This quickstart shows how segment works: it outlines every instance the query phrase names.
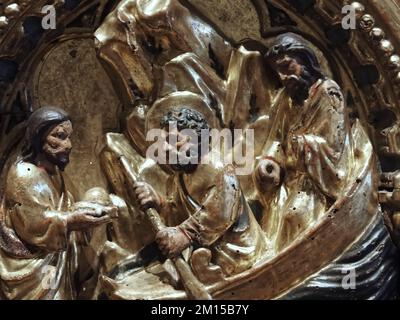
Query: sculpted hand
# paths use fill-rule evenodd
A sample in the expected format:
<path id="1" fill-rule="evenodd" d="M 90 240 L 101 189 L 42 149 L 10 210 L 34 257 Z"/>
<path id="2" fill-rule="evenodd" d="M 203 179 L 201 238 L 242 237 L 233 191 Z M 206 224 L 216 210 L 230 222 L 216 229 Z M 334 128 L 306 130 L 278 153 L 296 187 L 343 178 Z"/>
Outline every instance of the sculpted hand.
<path id="1" fill-rule="evenodd" d="M 266 186 L 279 186 L 281 183 L 281 169 L 278 163 L 272 160 L 268 159 L 264 159 L 259 162 L 256 173 L 257 177 L 261 183 L 265 185 Z"/>
<path id="2" fill-rule="evenodd" d="M 118 215 L 118 209 L 114 206 L 107 206 L 99 204 L 99 203 L 87 201 L 81 201 L 74 204 L 74 211 L 77 212 L 83 213 L 96 217 L 100 217 L 107 214 L 113 217 Z"/>
<path id="3" fill-rule="evenodd" d="M 188 237 L 180 228 L 176 227 L 167 227 L 157 233 L 156 237 L 156 241 L 159 247 L 162 252 L 166 257 L 171 258 L 175 257 L 181 253 L 185 249 L 190 246 L 191 241 Z"/>
<path id="4" fill-rule="evenodd" d="M 144 182 L 137 182 L 134 187 L 135 194 L 139 204 L 141 210 L 144 211 L 150 208 L 155 208 L 153 209 L 159 210 L 161 206 L 162 200 L 162 199 L 154 189 L 148 184 Z"/>
<path id="5" fill-rule="evenodd" d="M 95 227 L 104 224 L 111 222 L 113 219 L 118 217 L 118 208 L 114 206 L 107 206 L 98 205 L 91 207 L 78 207 L 71 213 L 67 217 L 67 223 L 68 229 L 72 231 L 83 230 Z"/>

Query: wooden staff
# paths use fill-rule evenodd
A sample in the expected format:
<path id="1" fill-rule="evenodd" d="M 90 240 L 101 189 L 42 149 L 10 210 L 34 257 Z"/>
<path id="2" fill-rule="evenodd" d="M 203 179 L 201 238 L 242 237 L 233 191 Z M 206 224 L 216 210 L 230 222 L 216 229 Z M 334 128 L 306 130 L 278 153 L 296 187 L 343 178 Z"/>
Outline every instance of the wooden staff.
<path id="1" fill-rule="evenodd" d="M 211 295 L 207 291 L 205 287 L 197 278 L 193 273 L 191 268 L 181 255 L 172 259 L 172 260 L 179 274 L 186 291 L 189 297 L 198 300 L 212 300 Z M 165 226 L 162 221 L 158 212 L 154 208 L 150 208 L 146 210 L 146 214 L 150 221 L 153 228 L 156 233 L 165 228 Z M 124 156 L 120 156 L 120 160 L 129 177 L 134 186 L 137 183 L 135 175 L 132 171 L 130 164 Z"/>

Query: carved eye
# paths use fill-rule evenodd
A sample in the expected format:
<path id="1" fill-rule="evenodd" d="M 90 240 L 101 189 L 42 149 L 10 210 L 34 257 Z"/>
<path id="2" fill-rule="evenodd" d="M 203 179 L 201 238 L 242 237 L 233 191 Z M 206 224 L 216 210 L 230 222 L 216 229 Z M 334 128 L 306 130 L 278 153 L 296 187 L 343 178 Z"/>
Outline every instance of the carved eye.
<path id="1" fill-rule="evenodd" d="M 67 138 L 67 134 L 64 132 L 59 132 L 54 136 L 59 139 L 64 140 Z"/>

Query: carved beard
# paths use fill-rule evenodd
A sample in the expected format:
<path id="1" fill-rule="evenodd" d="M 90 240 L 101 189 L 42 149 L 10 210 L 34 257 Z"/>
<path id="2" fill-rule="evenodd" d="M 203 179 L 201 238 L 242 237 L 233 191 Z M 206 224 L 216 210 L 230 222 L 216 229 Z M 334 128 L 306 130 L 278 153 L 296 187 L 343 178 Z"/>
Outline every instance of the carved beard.
<path id="1" fill-rule="evenodd" d="M 201 157 L 199 156 L 201 151 L 200 144 L 198 147 L 198 152 L 196 156 L 197 158 L 197 163 L 192 163 L 190 162 L 186 164 L 179 163 L 179 156 L 178 159 L 178 163 L 174 164 L 170 164 L 170 167 L 175 171 L 190 173 L 194 171 L 197 167 L 199 162 L 200 162 Z M 187 157 L 189 157 L 189 155 L 187 152 Z"/>
<path id="2" fill-rule="evenodd" d="M 192 172 L 197 168 L 197 164 L 193 164 L 189 163 L 190 164 L 176 164 L 170 165 L 173 170 L 176 171 L 188 173 Z"/>
<path id="3" fill-rule="evenodd" d="M 49 161 L 55 165 L 62 171 L 64 171 L 66 167 L 69 163 L 69 154 L 67 153 L 60 153 L 62 154 L 57 154 L 53 155 L 50 157 L 48 157 Z"/>
<path id="4" fill-rule="evenodd" d="M 61 155 L 57 155 L 57 162 L 56 164 L 61 171 L 64 171 L 66 167 L 69 163 L 69 154 L 59 154 Z"/>
<path id="5" fill-rule="evenodd" d="M 43 149 L 43 151 L 45 154 L 48 161 L 55 165 L 62 171 L 64 171 L 70 160 L 69 157 L 69 152 L 58 152 L 46 144 Z"/>
<path id="6" fill-rule="evenodd" d="M 295 84 L 289 89 L 288 87 L 288 92 L 291 98 L 294 105 L 301 106 L 303 105 L 305 100 L 308 98 L 309 94 L 309 90 L 311 87 L 313 83 L 313 78 L 309 72 L 304 68 L 300 77 L 295 76 L 295 75 L 291 77 L 292 81 L 295 81 Z"/>

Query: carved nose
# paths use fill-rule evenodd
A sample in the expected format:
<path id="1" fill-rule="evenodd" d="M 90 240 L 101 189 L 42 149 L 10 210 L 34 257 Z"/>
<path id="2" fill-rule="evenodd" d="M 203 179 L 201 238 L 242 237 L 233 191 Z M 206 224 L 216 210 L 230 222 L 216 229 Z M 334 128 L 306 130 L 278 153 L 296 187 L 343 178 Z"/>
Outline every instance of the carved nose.
<path id="1" fill-rule="evenodd" d="M 66 151 L 70 152 L 72 149 L 72 144 L 70 140 L 70 139 L 66 140 L 65 142 L 64 149 L 65 147 Z"/>

